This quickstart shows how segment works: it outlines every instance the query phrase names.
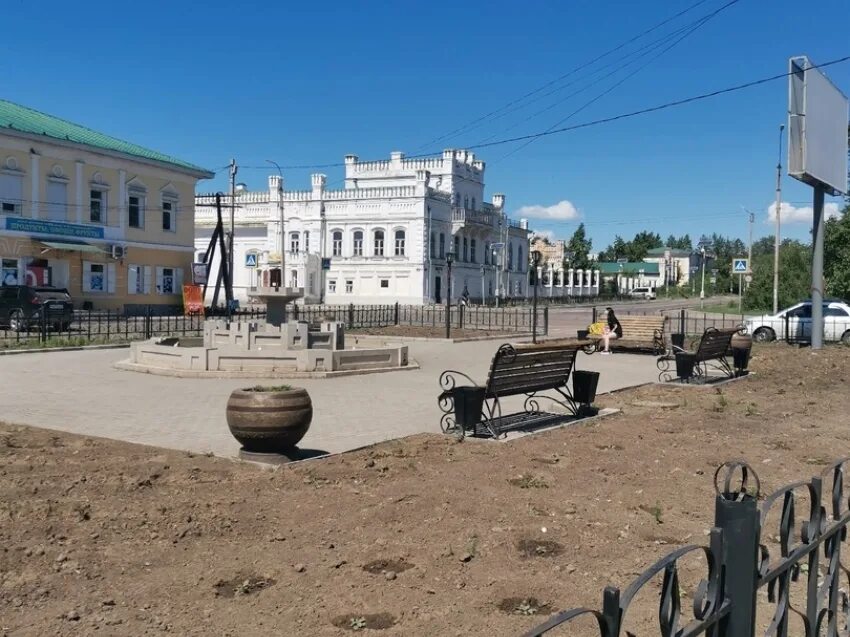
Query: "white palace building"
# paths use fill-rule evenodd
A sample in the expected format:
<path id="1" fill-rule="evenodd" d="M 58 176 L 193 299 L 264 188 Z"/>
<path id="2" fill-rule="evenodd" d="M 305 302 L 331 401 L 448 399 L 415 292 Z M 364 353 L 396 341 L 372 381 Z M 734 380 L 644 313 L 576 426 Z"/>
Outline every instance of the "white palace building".
<path id="1" fill-rule="evenodd" d="M 252 287 L 274 285 L 303 288 L 306 303 L 349 304 L 416 304 L 445 302 L 448 276 L 447 254 L 452 251 L 452 298 L 457 300 L 466 290 L 472 300 L 530 296 L 528 281 L 529 233 L 527 222 L 508 219 L 504 195 L 494 194 L 490 203 L 484 201 L 484 163 L 466 150 L 444 150 L 442 157 L 406 159 L 402 152 L 393 152 L 389 160 L 362 162 L 354 155 L 346 155 L 344 189 L 330 190 L 324 174 L 312 174 L 310 191 L 287 191 L 279 174 L 268 177 L 268 191 L 253 192 L 238 188 L 235 200 L 234 294 L 244 304 Z M 205 195 L 195 198 L 196 260 L 201 261 L 216 222 L 215 196 Z M 589 276 L 561 277 L 554 295 L 598 295 L 598 273 L 593 282 Z M 229 230 L 230 196 L 222 196 L 225 231 Z"/>

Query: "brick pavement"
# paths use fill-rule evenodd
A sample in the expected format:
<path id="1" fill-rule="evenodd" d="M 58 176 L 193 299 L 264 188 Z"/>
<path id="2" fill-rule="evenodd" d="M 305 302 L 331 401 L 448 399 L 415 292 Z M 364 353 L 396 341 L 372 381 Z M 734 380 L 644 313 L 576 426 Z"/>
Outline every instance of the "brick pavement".
<path id="1" fill-rule="evenodd" d="M 30 354 L 0 357 L 0 419 L 5 421 L 170 448 L 235 457 L 239 447 L 227 429 L 224 412 L 230 390 L 257 382 L 235 379 L 180 379 L 116 370 L 111 364 L 127 357 L 127 349 Z M 310 431 L 301 444 L 303 448 L 339 452 L 410 434 L 439 431 L 440 412 L 436 404 L 439 373 L 448 368 L 467 372 L 474 378 L 486 378 L 487 366 L 500 341 L 458 343 L 410 342 L 411 355 L 422 367 L 416 371 L 293 381 L 309 390 L 314 404 L 314 420 Z M 587 356 L 580 353 L 576 368 L 601 371 L 600 392 L 655 380 L 657 373 L 652 356 L 642 355 Z"/>

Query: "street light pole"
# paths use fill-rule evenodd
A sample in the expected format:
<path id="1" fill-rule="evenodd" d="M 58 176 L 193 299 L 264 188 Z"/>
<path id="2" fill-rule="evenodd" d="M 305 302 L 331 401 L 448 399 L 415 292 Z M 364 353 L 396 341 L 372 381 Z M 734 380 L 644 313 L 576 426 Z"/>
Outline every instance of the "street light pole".
<path id="1" fill-rule="evenodd" d="M 533 250 L 531 253 L 531 258 L 532 270 L 534 279 L 532 311 L 533 315 L 532 320 L 532 342 L 536 344 L 537 342 L 537 312 L 538 284 L 539 274 L 538 267 L 542 254 L 537 250 Z"/>
<path id="2" fill-rule="evenodd" d="M 278 199 L 280 230 L 280 276 L 281 286 L 285 288 L 284 282 L 285 262 L 285 240 L 284 221 L 283 194 L 283 176 L 281 168 L 275 161 L 266 159 L 266 162 L 275 166 L 279 174 L 280 180 L 278 187 Z"/>
<path id="3" fill-rule="evenodd" d="M 451 336 L 451 322 L 452 278 L 452 266 L 455 254 L 450 250 L 446 255 L 447 273 L 448 271 L 446 306 L 446 337 L 448 340 Z"/>
<path id="4" fill-rule="evenodd" d="M 484 265 L 482 264 L 480 269 L 481 277 L 482 304 L 482 306 L 487 304 L 486 303 L 485 280 L 486 274 L 486 270 Z"/>
<path id="5" fill-rule="evenodd" d="M 700 297 L 700 308 L 703 309 L 704 307 L 705 291 L 705 276 L 706 254 L 706 250 L 705 246 L 701 246 L 702 262 L 701 288 Z"/>

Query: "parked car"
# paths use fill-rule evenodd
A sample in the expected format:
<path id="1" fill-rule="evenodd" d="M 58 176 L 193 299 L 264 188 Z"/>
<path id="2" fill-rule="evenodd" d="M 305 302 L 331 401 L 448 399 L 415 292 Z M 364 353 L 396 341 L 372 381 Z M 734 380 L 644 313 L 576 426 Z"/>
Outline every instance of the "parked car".
<path id="1" fill-rule="evenodd" d="M 745 319 L 745 325 L 748 331 L 756 341 L 763 342 L 772 341 L 778 338 L 785 339 L 789 334 L 791 339 L 805 341 L 811 339 L 812 311 L 812 300 L 806 300 L 788 308 L 774 315 L 766 315 Z M 823 301 L 824 335 L 824 341 L 842 341 L 845 345 L 850 345 L 850 305 L 842 301 L 829 299 Z"/>
<path id="2" fill-rule="evenodd" d="M 16 331 L 25 331 L 33 327 L 38 327 L 45 319 L 48 326 L 54 329 L 63 331 L 68 330 L 73 320 L 73 303 L 69 294 L 66 289 L 51 287 L 38 287 L 15 285 L 0 287 L 0 323 Z"/>
<path id="3" fill-rule="evenodd" d="M 655 300 L 657 297 L 655 290 L 649 287 L 635 287 L 630 292 L 630 297 L 636 299 Z"/>

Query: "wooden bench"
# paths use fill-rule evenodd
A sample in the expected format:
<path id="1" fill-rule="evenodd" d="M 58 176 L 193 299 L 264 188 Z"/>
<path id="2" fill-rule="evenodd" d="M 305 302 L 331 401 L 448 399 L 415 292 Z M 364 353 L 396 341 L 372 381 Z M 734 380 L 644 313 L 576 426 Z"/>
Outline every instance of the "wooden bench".
<path id="1" fill-rule="evenodd" d="M 733 336 L 740 331 L 742 327 L 722 328 L 709 327 L 704 332 L 697 346 L 694 351 L 689 351 L 676 347 L 672 348 L 674 353 L 659 357 L 657 364 L 660 371 L 659 376 L 660 380 L 670 381 L 677 378 L 683 382 L 689 382 L 693 377 L 703 382 L 710 380 L 709 371 L 709 365 L 718 370 L 726 377 L 734 377 L 734 370 L 727 357 L 730 351 Z M 675 364 L 678 369 L 674 375 L 671 366 Z M 690 374 L 686 373 L 685 368 L 693 366 Z"/>
<path id="2" fill-rule="evenodd" d="M 666 351 L 664 332 L 666 326 L 667 316 L 660 315 L 626 315 L 618 318 L 623 332 L 622 338 L 610 340 L 610 348 L 625 348 L 641 350 L 650 350 L 655 356 Z M 595 342 L 585 347 L 584 351 L 590 354 L 603 348 L 602 335 L 589 334 L 587 338 Z"/>
<path id="3" fill-rule="evenodd" d="M 577 415 L 579 407 L 573 399 L 568 383 L 581 342 L 574 342 L 569 344 L 545 343 L 533 345 L 501 345 L 492 359 L 487 380 L 483 387 L 464 373 L 451 370 L 442 373 L 439 380 L 441 391 L 438 402 L 443 414 L 440 425 L 444 432 L 464 435 L 469 431 L 473 435 L 499 437 L 511 430 L 529 429 L 558 423 Z M 501 398 L 525 394 L 523 412 L 503 416 Z M 555 402 L 566 408 L 566 414 L 554 414 L 541 411 L 538 401 L 542 398 Z M 472 385 L 462 387 L 457 384 L 458 377 L 466 379 Z"/>

